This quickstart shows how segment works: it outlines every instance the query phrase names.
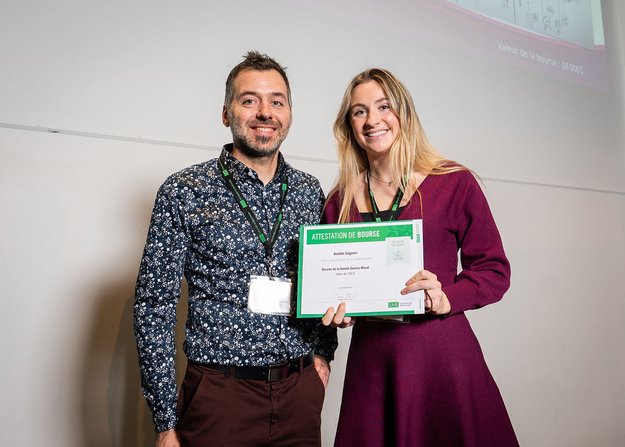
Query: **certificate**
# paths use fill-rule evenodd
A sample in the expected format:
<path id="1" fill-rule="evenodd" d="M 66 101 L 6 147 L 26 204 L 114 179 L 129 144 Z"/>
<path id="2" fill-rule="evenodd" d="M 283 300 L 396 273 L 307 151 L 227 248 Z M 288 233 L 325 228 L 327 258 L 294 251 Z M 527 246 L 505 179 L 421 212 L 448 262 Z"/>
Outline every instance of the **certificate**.
<path id="1" fill-rule="evenodd" d="M 422 290 L 402 296 L 400 292 L 405 286 L 405 282 L 423 267 L 423 243 L 422 220 L 398 221 L 302 226 L 300 230 L 300 239 L 297 296 L 297 317 L 321 317 L 330 306 L 336 309 L 341 302 L 346 302 L 348 316 L 372 316 L 418 314 L 424 313 L 424 295 Z"/>

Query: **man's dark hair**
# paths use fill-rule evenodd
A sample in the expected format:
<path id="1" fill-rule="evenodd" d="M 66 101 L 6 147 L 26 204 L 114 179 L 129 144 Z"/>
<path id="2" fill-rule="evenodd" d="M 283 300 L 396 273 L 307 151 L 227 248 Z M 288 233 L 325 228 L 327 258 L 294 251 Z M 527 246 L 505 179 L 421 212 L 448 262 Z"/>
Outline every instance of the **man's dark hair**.
<path id="1" fill-rule="evenodd" d="M 233 68 L 229 74 L 226 81 L 226 87 L 224 105 L 227 106 L 231 103 L 234 92 L 234 81 L 240 72 L 247 70 L 253 70 L 260 71 L 275 70 L 281 75 L 285 82 L 287 88 L 288 102 L 290 107 L 292 105 L 290 85 L 285 71 L 286 67 L 281 66 L 278 62 L 265 54 L 262 54 L 257 51 L 250 51 L 244 56 L 244 60 Z"/>

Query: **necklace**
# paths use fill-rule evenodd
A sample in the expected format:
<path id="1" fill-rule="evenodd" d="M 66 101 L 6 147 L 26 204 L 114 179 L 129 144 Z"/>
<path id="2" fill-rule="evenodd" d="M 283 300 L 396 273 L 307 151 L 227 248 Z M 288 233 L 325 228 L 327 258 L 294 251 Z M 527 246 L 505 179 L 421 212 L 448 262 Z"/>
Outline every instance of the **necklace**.
<path id="1" fill-rule="evenodd" d="M 386 220 L 390 221 L 395 220 L 400 213 L 399 206 L 403 197 L 404 192 L 401 187 L 398 187 L 390 210 Z M 367 182 L 368 192 L 372 209 L 373 218 L 377 222 L 382 222 L 382 217 L 375 200 L 374 194 L 370 186 L 370 172 L 368 169 L 367 174 Z"/>
<path id="2" fill-rule="evenodd" d="M 386 183 L 389 188 L 392 184 L 392 179 L 391 181 L 387 181 L 379 178 L 375 176 L 372 174 L 371 170 L 368 170 L 368 175 L 372 178 L 382 183 Z"/>

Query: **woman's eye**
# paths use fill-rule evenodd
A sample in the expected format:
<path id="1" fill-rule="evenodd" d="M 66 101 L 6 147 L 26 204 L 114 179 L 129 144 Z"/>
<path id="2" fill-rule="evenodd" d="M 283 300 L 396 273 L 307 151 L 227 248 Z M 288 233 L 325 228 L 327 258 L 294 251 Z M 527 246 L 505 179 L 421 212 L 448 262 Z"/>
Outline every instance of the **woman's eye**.
<path id="1" fill-rule="evenodd" d="M 356 117 L 364 116 L 365 115 L 365 111 L 362 109 L 358 109 L 353 112 L 353 116 Z"/>

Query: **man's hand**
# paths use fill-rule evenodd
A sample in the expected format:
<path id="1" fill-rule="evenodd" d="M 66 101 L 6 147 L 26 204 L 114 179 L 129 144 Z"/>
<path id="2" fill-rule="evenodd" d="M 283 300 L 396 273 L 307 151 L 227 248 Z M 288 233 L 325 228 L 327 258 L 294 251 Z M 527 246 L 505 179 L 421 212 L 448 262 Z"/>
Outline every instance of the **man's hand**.
<path id="1" fill-rule="evenodd" d="M 181 445 L 177 434 L 174 429 L 170 429 L 163 432 L 158 433 L 156 439 L 155 447 L 180 447 Z"/>
<path id="2" fill-rule="evenodd" d="M 320 378 L 323 383 L 326 389 L 329 381 L 330 373 L 330 367 L 328 361 L 324 357 L 319 355 L 314 355 L 314 366 Z"/>
<path id="3" fill-rule="evenodd" d="M 356 320 L 353 317 L 345 316 L 346 310 L 346 302 L 341 302 L 337 308 L 336 313 L 333 307 L 329 307 L 326 312 L 322 318 L 322 324 L 326 326 L 330 326 L 340 328 L 344 328 L 353 326 Z"/>

